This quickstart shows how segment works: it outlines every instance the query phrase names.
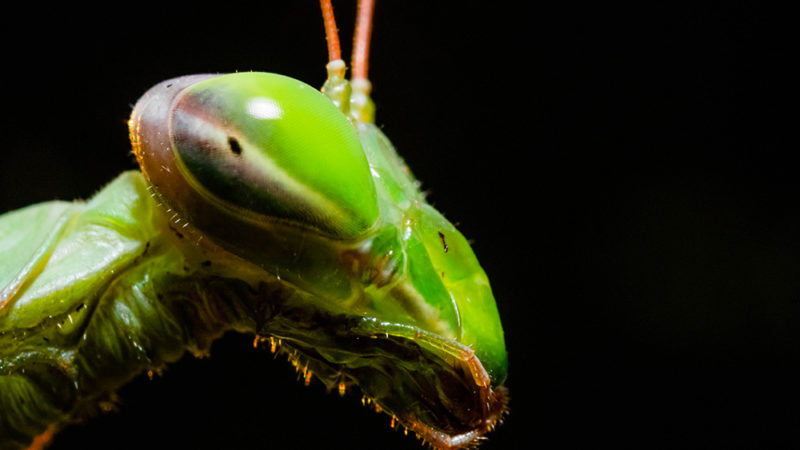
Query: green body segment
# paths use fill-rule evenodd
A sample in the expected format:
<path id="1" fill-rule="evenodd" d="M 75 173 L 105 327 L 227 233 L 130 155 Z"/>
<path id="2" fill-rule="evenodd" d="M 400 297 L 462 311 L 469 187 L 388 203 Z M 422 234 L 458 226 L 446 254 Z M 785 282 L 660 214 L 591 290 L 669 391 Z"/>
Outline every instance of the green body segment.
<path id="1" fill-rule="evenodd" d="M 0 315 L 0 331 L 36 327 L 44 317 L 61 315 L 79 309 L 84 312 L 73 316 L 86 315 L 86 311 L 79 307 L 95 295 L 99 285 L 110 283 L 116 277 L 118 272 L 131 265 L 137 256 L 141 254 L 149 239 L 157 233 L 151 221 L 153 212 L 151 202 L 141 195 L 142 191 L 134 189 L 125 190 L 112 188 L 103 191 L 86 204 L 53 202 L 29 208 L 31 214 L 60 214 L 56 228 L 57 240 L 52 246 L 44 245 L 39 265 L 31 271 L 24 288 Z M 26 221 L 36 224 L 37 217 L 9 216 L 7 226 L 19 229 L 26 229 Z M 81 321 L 71 317 L 67 327 L 77 326 Z M 34 230 L 45 236 L 54 230 Z M 132 173 L 126 178 L 137 178 Z M 116 183 L 125 183 L 125 177 Z M 15 248 L 8 254 L 16 254 Z M 144 189 L 146 185 L 140 184 L 139 188 Z M 32 242 L 39 241 L 33 237 Z"/>
<path id="2" fill-rule="evenodd" d="M 100 404 L 113 400 L 112 394 L 122 385 L 146 370 L 159 370 L 189 352 L 199 354 L 207 351 L 211 343 L 226 331 L 257 332 L 252 301 L 257 296 L 250 285 L 235 276 L 248 277 L 247 263 L 239 267 L 224 254 L 215 257 L 216 271 L 201 271 L 205 266 L 189 248 L 181 248 L 161 207 L 154 201 L 140 172 L 125 172 L 86 203 L 48 202 L 0 216 L 0 231 L 22 229 L 32 217 L 51 217 L 51 224 L 61 224 L 57 241 L 46 249 L 25 285 L 0 309 L 0 450 L 28 447 L 32 439 L 53 425 L 57 428 L 93 415 Z M 40 226 L 30 232 L 28 238 L 45 238 L 50 231 Z M 24 250 L 25 246 L 17 240 L 13 248 Z M 275 280 L 266 279 L 256 285 L 262 287 Z M 289 294 L 274 295 L 275 300 L 289 298 Z M 66 222 L 53 217 L 67 217 Z M 19 235 L 3 234 L 7 238 Z"/>
<path id="3" fill-rule="evenodd" d="M 465 237 L 424 199 L 411 172 L 377 126 L 348 119 L 327 98 L 295 80 L 272 74 L 249 73 L 190 79 L 181 91 L 146 94 L 134 112 L 130 127 L 134 149 L 145 173 L 125 172 L 86 203 L 49 202 L 0 216 L 0 405 L 0 449 L 22 447 L 49 425 L 70 423 L 141 371 L 160 368 L 187 352 L 202 352 L 228 329 L 277 337 L 306 357 L 307 367 L 330 387 L 354 383 L 408 427 L 435 441 L 471 443 L 498 419 L 505 409 L 506 352 L 501 323 L 489 283 Z M 148 107 L 170 120 L 163 130 L 147 130 Z M 152 166 L 146 165 L 151 153 L 165 150 Z M 168 176 L 183 176 L 167 190 Z M 173 83 L 164 81 L 157 89 L 168 89 Z"/>
<path id="4" fill-rule="evenodd" d="M 0 252 L 3 256 L 0 260 L 0 309 L 24 286 L 27 281 L 35 278 L 36 274 L 40 273 L 48 256 L 58 241 L 62 232 L 78 206 L 63 202 L 51 202 L 51 203 L 36 205 L 6 214 L 0 224 Z"/>
<path id="5" fill-rule="evenodd" d="M 405 255 L 407 279 L 428 305 L 433 306 L 454 333 L 453 338 L 474 350 L 495 384 L 501 384 L 507 375 L 507 357 L 501 321 L 488 279 L 466 239 L 451 223 L 425 201 L 413 176 L 390 142 L 375 125 L 361 123 L 358 128 L 364 150 L 370 162 L 380 201 L 382 218 L 399 225 L 403 251 Z M 378 301 L 391 303 L 395 300 L 390 296 L 382 296 Z"/>
<path id="6" fill-rule="evenodd" d="M 0 448 L 15 448 L 29 444 L 31 437 L 43 432 L 47 426 L 67 422 L 95 407 L 97 402 L 144 369 L 176 360 L 188 347 L 178 322 L 169 323 L 170 316 L 154 291 L 155 282 L 182 270 L 183 255 L 163 239 L 163 217 L 156 213 L 145 182 L 138 172 L 128 172 L 119 177 L 87 203 L 48 202 L 0 216 L 0 236 L 4 244 L 14 235 L 12 230 L 30 229 L 28 242 L 46 242 L 35 251 L 26 249 L 23 241 L 15 241 L 8 254 L 37 253 L 36 262 L 23 286 L 6 299 L 6 305 L 0 312 Z M 30 221 L 49 217 L 50 230 Z M 50 234 L 58 234 L 51 244 Z"/>

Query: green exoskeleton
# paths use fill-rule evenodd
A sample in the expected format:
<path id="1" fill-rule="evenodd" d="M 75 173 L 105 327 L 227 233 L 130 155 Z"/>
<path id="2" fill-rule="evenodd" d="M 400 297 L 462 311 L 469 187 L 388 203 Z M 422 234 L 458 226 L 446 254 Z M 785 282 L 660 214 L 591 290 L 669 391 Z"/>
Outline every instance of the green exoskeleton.
<path id="1" fill-rule="evenodd" d="M 136 104 L 129 123 L 131 143 L 142 172 L 125 172 L 86 202 L 47 202 L 0 215 L 0 450 L 42 444 L 59 428 L 78 420 L 110 398 L 120 386 L 144 371 L 161 369 L 187 352 L 202 353 L 228 329 L 251 334 L 274 351 L 285 353 L 307 381 L 317 377 L 330 389 L 344 390 L 357 385 L 368 402 L 438 449 L 471 446 L 503 417 L 507 403 L 506 378 L 507 359 L 502 328 L 489 282 L 464 236 L 425 200 L 412 173 L 374 122 L 364 57 L 367 38 L 358 38 L 353 80 L 344 79 L 345 65 L 333 51 L 323 92 L 292 78 L 269 73 L 186 76 L 165 81 L 150 89 Z M 363 2 L 367 22 L 358 27 L 369 30 L 370 2 Z M 329 43 L 336 40 L 328 25 Z"/>

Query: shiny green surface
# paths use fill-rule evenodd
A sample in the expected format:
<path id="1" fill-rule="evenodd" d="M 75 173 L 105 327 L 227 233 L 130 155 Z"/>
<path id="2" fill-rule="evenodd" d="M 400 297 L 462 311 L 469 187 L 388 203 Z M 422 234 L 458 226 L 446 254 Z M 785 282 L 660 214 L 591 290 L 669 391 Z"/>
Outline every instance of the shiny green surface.
<path id="1" fill-rule="evenodd" d="M 248 210 L 313 226 L 337 238 L 352 238 L 361 234 L 373 224 L 378 215 L 375 193 L 366 159 L 352 125 L 333 104 L 317 90 L 295 79 L 275 74 L 254 72 L 225 75 L 202 81 L 187 89 L 176 104 L 172 126 L 176 152 L 187 170 L 186 176 L 194 177 L 198 189 L 204 189 L 224 201 Z"/>

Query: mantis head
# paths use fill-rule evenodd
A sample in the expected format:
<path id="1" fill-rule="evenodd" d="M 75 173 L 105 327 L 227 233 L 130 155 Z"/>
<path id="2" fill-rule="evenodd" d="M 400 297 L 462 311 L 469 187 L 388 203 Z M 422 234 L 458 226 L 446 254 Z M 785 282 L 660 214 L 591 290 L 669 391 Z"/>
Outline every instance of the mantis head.
<path id="1" fill-rule="evenodd" d="M 376 126 L 350 118 L 321 92 L 293 78 L 267 73 L 239 73 L 219 76 L 202 75 L 177 78 L 157 84 L 138 101 L 129 124 L 136 157 L 157 198 L 174 214 L 216 247 L 248 262 L 298 292 L 287 306 L 255 321 L 267 325 L 254 331 L 278 338 L 305 357 L 304 373 L 312 371 L 330 386 L 358 385 L 368 398 L 411 430 L 442 447 L 458 447 L 472 442 L 499 421 L 506 407 L 505 380 L 507 361 L 502 328 L 488 279 L 463 235 L 423 198 L 411 173 Z"/>

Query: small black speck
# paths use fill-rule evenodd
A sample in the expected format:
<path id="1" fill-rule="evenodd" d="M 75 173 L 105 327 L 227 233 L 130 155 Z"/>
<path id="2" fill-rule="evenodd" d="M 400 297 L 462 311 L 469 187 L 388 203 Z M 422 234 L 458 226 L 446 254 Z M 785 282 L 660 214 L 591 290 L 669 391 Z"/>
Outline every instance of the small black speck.
<path id="1" fill-rule="evenodd" d="M 46 342 L 50 342 L 50 341 L 47 337 L 43 337 L 43 340 Z"/>
<path id="2" fill-rule="evenodd" d="M 443 244 L 444 252 L 447 253 L 449 249 L 447 244 L 446 243 L 445 237 L 443 233 L 440 231 L 438 231 L 438 235 Z"/>
<path id="3" fill-rule="evenodd" d="M 211 266 L 211 262 L 210 260 L 206 260 L 201 263 L 201 264 L 203 267 L 207 267 Z"/>
<path id="4" fill-rule="evenodd" d="M 173 84 L 171 83 L 169 84 L 168 85 L 167 83 L 166 88 L 170 88 Z"/>
<path id="5" fill-rule="evenodd" d="M 236 138 L 232 137 L 228 137 L 228 143 L 231 151 L 236 155 L 241 155 L 242 153 L 242 149 Z"/>
<path id="6" fill-rule="evenodd" d="M 83 304 L 78 305 L 75 311 L 77 312 L 78 311 L 82 310 L 86 305 L 82 303 Z"/>
<path id="7" fill-rule="evenodd" d="M 174 232 L 178 238 L 182 239 L 183 238 L 183 234 L 176 229 L 171 225 L 168 225 L 170 230 Z"/>

